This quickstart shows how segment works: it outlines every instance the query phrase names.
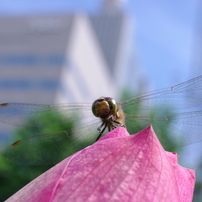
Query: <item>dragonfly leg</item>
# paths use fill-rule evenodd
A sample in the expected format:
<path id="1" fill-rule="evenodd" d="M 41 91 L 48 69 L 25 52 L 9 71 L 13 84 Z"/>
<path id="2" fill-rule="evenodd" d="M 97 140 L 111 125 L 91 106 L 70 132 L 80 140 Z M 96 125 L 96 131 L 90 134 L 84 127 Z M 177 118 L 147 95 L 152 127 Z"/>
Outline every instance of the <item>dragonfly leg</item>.
<path id="1" fill-rule="evenodd" d="M 114 129 L 118 127 L 125 127 L 124 125 L 119 122 L 115 120 L 113 120 L 112 115 L 108 117 L 107 121 L 111 122 L 110 123 L 110 124 L 111 125 L 107 124 L 104 120 L 102 123 L 97 129 L 99 133 L 99 134 L 96 140 L 97 141 L 101 136 L 105 130 L 108 125 L 108 130 L 111 131 L 110 129 L 110 125 L 113 127 L 111 128 Z"/>
<path id="2" fill-rule="evenodd" d="M 99 133 L 100 134 L 102 130 L 102 128 L 105 123 L 104 120 L 102 123 L 97 129 Z"/>
<path id="3" fill-rule="evenodd" d="M 105 124 L 105 122 L 103 122 L 100 126 L 100 127 L 98 128 L 99 134 L 96 140 L 96 142 L 101 136 L 103 134 L 104 130 L 106 129 L 107 125 Z M 101 130 L 101 128 L 103 129 Z M 104 127 L 103 126 L 104 126 Z M 103 128 L 102 127 L 103 127 Z"/>
<path id="4" fill-rule="evenodd" d="M 113 123 L 116 123 L 111 125 L 115 127 L 115 128 L 120 127 L 124 127 L 126 126 L 117 121 L 116 120 L 112 120 Z M 116 124 L 116 125 L 115 126 L 115 124 Z"/>

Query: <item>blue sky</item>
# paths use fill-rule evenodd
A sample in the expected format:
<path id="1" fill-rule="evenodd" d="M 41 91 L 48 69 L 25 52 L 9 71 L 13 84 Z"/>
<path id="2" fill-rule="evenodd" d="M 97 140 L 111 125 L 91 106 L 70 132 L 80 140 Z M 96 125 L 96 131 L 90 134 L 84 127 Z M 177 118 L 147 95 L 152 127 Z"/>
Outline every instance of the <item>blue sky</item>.
<path id="1" fill-rule="evenodd" d="M 201 73 L 196 71 L 196 66 L 193 55 L 197 53 L 194 46 L 197 42 L 195 38 L 197 27 L 197 9 L 199 2 L 195 0 L 163 1 L 159 0 L 151 1 L 141 0 L 143 1 L 127 0 L 122 0 L 125 11 L 131 16 L 132 22 L 134 25 L 134 49 L 135 49 L 140 67 L 145 74 L 151 87 L 151 90 L 174 85 L 199 75 Z M 85 11 L 92 12 L 96 12 L 100 7 L 102 0 L 82 0 L 70 0 L 66 1 L 62 0 L 47 0 L 41 1 L 37 0 L 33 1 L 26 0 L 21 0 L 17 1 L 13 0 L 0 0 L 0 15 L 30 14 L 60 12 Z"/>
<path id="2" fill-rule="evenodd" d="M 194 55 L 198 55 L 202 53 L 197 52 L 196 46 L 198 42 L 196 39 L 198 26 L 199 17 L 198 7 L 200 6 L 198 0 L 173 0 L 165 1 L 159 0 L 149 1 L 143 0 L 139 1 L 131 0 L 123 0 L 126 13 L 131 16 L 132 23 L 134 24 L 134 36 L 133 45 L 138 61 L 139 66 L 145 74 L 150 86 L 150 90 L 153 90 L 174 85 L 192 78 L 201 74 L 200 72 L 196 70 L 198 64 L 193 60 L 195 59 Z M 70 0 L 66 1 L 62 0 L 37 0 L 33 1 L 25 0 L 0 0 L 0 15 L 14 15 L 46 13 L 53 13 L 64 12 L 81 11 L 96 12 L 100 7 L 102 0 Z"/>
<path id="3" fill-rule="evenodd" d="M 130 1 L 130 13 L 134 13 L 136 24 L 136 46 L 140 61 L 143 67 L 149 76 L 154 85 L 155 88 L 172 85 L 196 76 L 200 73 L 194 72 L 194 66 L 191 70 L 191 65 L 193 58 L 193 48 L 195 30 L 196 10 L 196 1 L 147 1 Z"/>

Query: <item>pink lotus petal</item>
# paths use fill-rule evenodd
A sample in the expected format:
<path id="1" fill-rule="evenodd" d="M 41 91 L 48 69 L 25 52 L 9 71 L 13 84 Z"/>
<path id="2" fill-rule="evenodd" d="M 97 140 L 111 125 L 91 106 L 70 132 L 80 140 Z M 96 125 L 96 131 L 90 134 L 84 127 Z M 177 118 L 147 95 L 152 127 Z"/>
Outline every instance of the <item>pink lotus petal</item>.
<path id="1" fill-rule="evenodd" d="M 152 128 L 148 127 L 135 135 L 129 135 L 124 127 L 119 127 L 108 134 L 94 144 L 67 158 L 34 180 L 8 199 L 7 201 L 28 201 L 32 202 L 43 201 L 54 201 L 58 202 L 69 201 L 79 201 L 83 202 L 88 201 L 118 201 L 153 202 L 151 201 L 159 202 L 168 201 L 187 202 L 192 201 L 195 179 L 195 171 L 181 167 L 177 163 L 177 155 L 169 152 L 165 152 L 158 140 Z"/>

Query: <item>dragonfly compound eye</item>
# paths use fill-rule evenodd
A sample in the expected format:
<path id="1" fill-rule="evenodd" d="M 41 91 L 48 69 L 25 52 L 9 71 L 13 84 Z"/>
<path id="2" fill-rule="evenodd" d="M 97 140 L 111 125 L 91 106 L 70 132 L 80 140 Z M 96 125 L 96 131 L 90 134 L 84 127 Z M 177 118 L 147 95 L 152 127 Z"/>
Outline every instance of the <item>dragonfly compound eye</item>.
<path id="1" fill-rule="evenodd" d="M 92 111 L 95 116 L 104 119 L 111 115 L 116 113 L 117 111 L 117 106 L 115 100 L 109 97 L 102 97 L 98 99 L 93 102 L 92 107 Z"/>
<path id="2" fill-rule="evenodd" d="M 115 114 L 117 111 L 117 109 L 118 111 L 116 102 L 113 98 L 109 97 L 105 97 L 105 99 L 108 103 L 110 107 L 111 113 L 111 114 Z"/>

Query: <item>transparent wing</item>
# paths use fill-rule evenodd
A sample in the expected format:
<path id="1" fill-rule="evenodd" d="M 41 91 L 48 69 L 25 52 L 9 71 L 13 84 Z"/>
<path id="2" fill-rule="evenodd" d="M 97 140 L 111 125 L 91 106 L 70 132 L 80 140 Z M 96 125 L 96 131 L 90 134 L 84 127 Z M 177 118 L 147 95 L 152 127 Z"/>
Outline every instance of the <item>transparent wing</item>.
<path id="1" fill-rule="evenodd" d="M 201 133 L 202 129 L 202 111 L 192 111 L 194 112 L 189 112 L 172 114 L 162 115 L 144 116 L 140 116 L 126 115 L 126 120 L 132 122 L 136 124 L 136 127 L 143 128 L 147 126 L 152 125 L 154 129 L 165 149 L 175 148 L 177 147 L 186 145 L 202 141 L 202 137 Z M 168 134 L 170 135 L 166 137 L 161 133 Z"/>
<path id="2" fill-rule="evenodd" d="M 45 123 L 41 122 L 41 118 L 45 120 L 50 111 L 57 115 L 62 113 L 64 121 L 60 123 L 64 125 L 72 121 L 77 122 L 75 129 L 65 129 L 65 132 L 47 134 L 25 139 L 13 145 L 9 150 L 7 154 L 8 158 L 13 162 L 18 162 L 28 164 L 41 164 L 41 162 L 49 162 L 51 156 L 54 157 L 53 151 L 57 154 L 64 152 L 65 157 L 69 155 L 67 150 L 71 148 L 77 142 L 88 134 L 96 134 L 96 129 L 99 125 L 99 119 L 93 122 L 91 119 L 92 115 L 91 108 L 91 104 L 83 104 L 45 105 L 11 103 L 7 103 L 0 105 L 0 121 L 10 123 L 20 126 L 23 120 L 26 126 L 26 120 L 32 117 L 37 121 L 33 123 L 28 122 L 32 126 L 42 127 L 50 125 L 54 125 L 54 122 L 48 119 Z M 126 120 L 138 123 L 135 129 L 139 129 L 139 126 L 144 127 L 152 124 L 157 134 L 165 133 L 162 129 L 169 131 L 170 136 L 165 138 L 160 138 L 165 147 L 175 147 L 184 145 L 199 141 L 201 141 L 200 130 L 201 132 L 201 111 L 197 112 L 176 113 L 169 115 L 164 111 L 166 115 L 161 115 L 160 109 L 179 109 L 193 107 L 202 104 L 202 76 L 200 76 L 175 86 L 143 94 L 138 97 L 132 98 L 121 103 L 123 110 L 126 114 Z M 129 115 L 134 113 L 137 108 L 141 108 L 143 110 L 155 109 L 160 115 Z M 45 157 L 41 157 L 37 146 L 40 142 L 44 142 L 45 146 L 41 149 Z M 29 157 L 28 153 L 32 154 L 34 159 L 40 159 L 38 160 L 27 160 Z M 15 158 L 16 153 L 19 153 L 18 157 L 16 161 Z M 171 139 L 171 143 L 168 144 L 167 138 Z M 58 149 L 60 144 L 63 149 Z M 25 154 L 22 151 L 30 151 Z M 23 160 L 20 158 L 24 155 Z M 49 143 L 53 140 L 53 144 Z"/>
<path id="3" fill-rule="evenodd" d="M 98 135 L 96 132 L 96 128 L 99 123 L 99 119 L 88 124 L 86 123 L 82 125 L 78 125 L 75 129 L 70 129 L 70 128 L 65 131 L 63 131 L 52 133 L 39 135 L 23 139 L 12 144 L 6 152 L 6 156 L 7 160 L 13 163 L 19 164 L 32 165 L 36 165 L 55 164 L 59 162 L 70 155 L 80 150 L 93 143 L 96 139 Z"/>
<path id="4" fill-rule="evenodd" d="M 174 86 L 169 88 L 165 88 L 160 90 L 154 91 L 147 93 L 142 94 L 138 96 L 127 100 L 120 103 L 122 104 L 123 110 L 132 105 L 135 105 L 140 104 L 142 107 L 142 109 L 146 109 L 150 108 L 155 109 L 179 109 L 193 107 L 197 106 L 201 104 L 202 104 L 202 76 L 200 76 L 195 78 Z"/>
<path id="5" fill-rule="evenodd" d="M 148 125 L 152 125 L 160 139 L 166 149 L 169 148 L 175 148 L 184 145 L 190 144 L 195 142 L 202 141 L 201 131 L 202 127 L 202 111 L 196 111 L 180 113 L 176 113 L 179 109 L 183 109 L 197 106 L 202 104 L 202 76 L 200 76 L 182 83 L 172 87 L 159 90 L 143 94 L 138 97 L 132 98 L 121 103 L 123 110 L 127 115 L 126 117 L 126 121 L 131 121 L 136 124 L 136 128 L 142 129 Z M 165 134 L 169 134 L 169 136 L 165 138 Z"/>
<path id="6" fill-rule="evenodd" d="M 93 116 L 91 110 L 91 104 L 84 103 L 76 104 L 71 104 L 49 105 L 33 104 L 21 103 L 5 103 L 0 105 L 0 122 L 2 122 L 20 126 L 25 126 L 44 127 L 49 126 L 54 124 L 51 119 L 46 120 L 46 122 L 41 122 L 42 119 L 46 119 L 49 114 L 52 113 L 56 116 L 62 115 L 64 120 L 68 121 L 66 122 L 75 121 L 81 117 L 91 117 Z M 30 118 L 34 118 L 35 120 L 32 125 L 32 122 L 27 122 Z M 65 122 L 61 122 L 62 125 Z"/>
<path id="7" fill-rule="evenodd" d="M 0 121 L 10 124 L 28 126 L 32 127 L 31 131 L 24 135 L 26 138 L 22 137 L 22 140 L 16 142 L 7 150 L 6 155 L 7 159 L 11 162 L 19 164 L 37 165 L 48 164 L 54 164 L 75 152 L 95 142 L 98 135 L 97 128 L 100 124 L 100 120 L 94 117 L 91 111 L 91 104 L 82 103 L 78 104 L 45 105 L 36 104 L 14 103 L 6 103 L 0 105 Z M 58 132 L 62 127 L 65 131 Z"/>

